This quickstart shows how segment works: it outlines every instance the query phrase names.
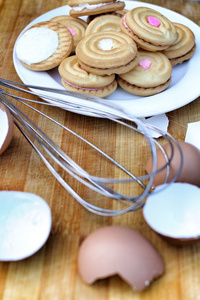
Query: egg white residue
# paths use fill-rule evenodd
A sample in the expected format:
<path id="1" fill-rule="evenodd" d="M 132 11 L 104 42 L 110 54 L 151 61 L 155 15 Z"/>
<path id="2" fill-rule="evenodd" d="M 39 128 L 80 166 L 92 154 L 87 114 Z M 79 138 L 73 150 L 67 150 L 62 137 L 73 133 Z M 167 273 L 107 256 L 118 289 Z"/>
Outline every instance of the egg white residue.
<path id="1" fill-rule="evenodd" d="M 30 65 L 34 63 L 38 63 L 43 61 L 49 58 L 57 49 L 59 44 L 59 40 L 57 32 L 45 27 L 38 27 L 27 30 L 21 37 L 20 37 L 16 44 L 16 52 L 18 59 L 27 64 Z"/>
<path id="2" fill-rule="evenodd" d="M 45 242 L 50 232 L 51 222 L 51 215 L 49 207 L 43 199 L 34 194 L 10 191 L 2 191 L 0 194 L 0 260 L 5 261 L 19 260 L 31 255 L 41 248 Z"/>
<path id="3" fill-rule="evenodd" d="M 114 44 L 112 39 L 104 39 L 100 40 L 100 41 L 98 45 L 98 49 L 99 48 L 102 50 L 108 51 L 113 49 L 115 46 L 115 44 Z"/>
<path id="4" fill-rule="evenodd" d="M 4 111 L 0 109 L 0 149 L 1 149 L 3 145 L 5 140 L 8 133 L 8 120 L 7 116 L 6 111 Z"/>

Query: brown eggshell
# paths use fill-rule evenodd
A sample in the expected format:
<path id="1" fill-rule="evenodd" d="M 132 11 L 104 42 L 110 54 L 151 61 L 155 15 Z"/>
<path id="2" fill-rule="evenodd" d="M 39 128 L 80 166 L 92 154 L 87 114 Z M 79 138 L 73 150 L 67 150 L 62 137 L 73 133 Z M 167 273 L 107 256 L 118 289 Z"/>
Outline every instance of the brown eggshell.
<path id="1" fill-rule="evenodd" d="M 9 145 L 11 141 L 13 136 L 13 132 L 14 126 L 12 117 L 10 113 L 6 107 L 1 103 L 0 102 L 0 115 L 1 115 L 1 113 L 5 113 L 6 114 L 6 118 L 3 118 L 0 116 L 0 155 L 1 154 L 4 152 Z M 1 132 L 2 132 L 1 128 L 5 128 L 6 125 L 8 127 L 6 136 L 1 136 Z M 5 124 L 3 120 L 6 120 L 6 122 Z"/>
<path id="2" fill-rule="evenodd" d="M 191 144 L 187 143 L 183 141 L 180 141 L 179 144 L 183 154 L 183 166 L 180 174 L 176 180 L 178 182 L 183 182 L 192 184 L 200 187 L 200 150 Z M 180 165 L 181 159 L 177 146 L 174 146 L 174 154 L 172 159 L 170 163 L 170 168 L 169 177 L 167 182 L 171 181 L 177 173 Z M 154 179 L 153 185 L 154 187 L 160 185 L 164 183 L 167 172 L 166 168 L 157 174 Z M 165 157 L 160 149 L 157 149 L 157 170 L 163 167 L 166 163 Z M 149 175 L 152 171 L 152 157 L 150 157 L 147 162 L 145 168 Z M 169 143 L 168 143 L 162 146 L 166 153 L 169 159 L 171 155 L 171 147 Z"/>
<path id="3" fill-rule="evenodd" d="M 78 266 L 79 272 L 83 280 L 88 284 L 93 284 L 96 280 L 106 278 L 114 275 L 118 275 L 128 283 L 135 290 L 140 291 L 146 288 L 156 278 L 162 275 L 164 271 L 164 265 L 163 260 L 158 252 L 150 242 L 135 230 L 119 226 L 107 226 L 99 229 L 89 235 L 83 242 L 80 247 L 78 258 Z"/>

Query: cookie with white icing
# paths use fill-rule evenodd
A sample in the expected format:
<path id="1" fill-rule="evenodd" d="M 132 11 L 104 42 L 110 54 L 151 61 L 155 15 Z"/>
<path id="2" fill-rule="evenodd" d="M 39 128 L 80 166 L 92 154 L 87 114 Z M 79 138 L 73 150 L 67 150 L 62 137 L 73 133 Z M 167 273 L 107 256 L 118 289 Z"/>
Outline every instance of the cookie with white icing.
<path id="1" fill-rule="evenodd" d="M 139 47 L 148 51 L 160 51 L 167 48 L 176 40 L 177 36 L 176 28 L 172 22 L 166 17 L 157 11 L 150 8 L 144 7 L 136 7 L 125 14 L 120 23 L 122 31 L 128 35 L 133 38 L 133 39 Z"/>
<path id="2" fill-rule="evenodd" d="M 125 5 L 124 1 L 114 0 L 68 0 L 68 5 L 73 8 L 69 12 L 71 16 L 76 17 L 82 16 L 95 15 L 104 13 L 111 12 L 124 9 Z"/>
<path id="3" fill-rule="evenodd" d="M 171 80 L 172 68 L 171 64 L 169 60 L 163 53 L 159 52 L 151 52 L 143 50 L 139 50 L 139 62 L 137 66 L 132 70 L 124 74 L 121 74 L 118 79 L 118 82 L 121 88 L 132 94 L 142 96 L 148 96 L 156 94 L 161 92 L 165 90 L 170 84 Z"/>
<path id="4" fill-rule="evenodd" d="M 94 74 L 99 75 L 121 74 L 127 72 L 133 68 L 138 64 L 138 52 L 137 47 L 134 41 L 130 37 L 123 33 L 115 31 L 105 31 L 91 34 L 84 37 L 78 44 L 76 50 L 76 54 L 81 65 L 85 70 Z"/>
<path id="5" fill-rule="evenodd" d="M 63 60 L 58 69 L 61 77 L 63 86 L 68 90 L 71 91 L 87 94 L 103 98 L 114 92 L 117 87 L 117 83 L 114 75 L 101 76 L 90 73 L 83 69 L 79 63 L 76 54 Z"/>
<path id="6" fill-rule="evenodd" d="M 163 53 L 168 57 L 170 61 L 173 66 L 177 64 L 179 64 L 185 61 L 190 59 L 194 54 L 196 49 L 195 37 L 193 32 L 186 26 L 182 24 L 178 23 L 174 23 L 175 26 L 177 31 L 177 38 L 173 44 L 169 47 L 167 49 L 163 50 Z"/>
<path id="7" fill-rule="evenodd" d="M 46 21 L 35 24 L 31 27 L 24 33 L 19 38 L 16 44 L 16 54 L 21 63 L 27 68 L 31 70 L 38 71 L 44 71 L 49 70 L 59 65 L 63 59 L 70 55 L 73 45 L 73 39 L 71 33 L 67 28 L 67 27 L 61 24 L 53 22 Z"/>
<path id="8" fill-rule="evenodd" d="M 84 37 L 86 28 L 87 28 L 87 23 L 83 20 L 82 19 L 69 16 L 65 15 L 59 15 L 61 16 L 57 16 L 49 20 L 52 22 L 57 22 L 67 26 L 67 27 L 71 33 L 73 38 L 73 46 L 72 53 L 76 52 L 75 51 L 75 49 L 79 41 Z"/>

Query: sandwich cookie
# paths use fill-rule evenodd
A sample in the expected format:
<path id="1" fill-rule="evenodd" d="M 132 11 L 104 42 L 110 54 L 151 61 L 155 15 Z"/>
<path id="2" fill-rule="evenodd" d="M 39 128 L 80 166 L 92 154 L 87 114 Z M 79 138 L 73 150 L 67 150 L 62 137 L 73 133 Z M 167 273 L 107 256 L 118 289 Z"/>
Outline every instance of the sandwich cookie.
<path id="1" fill-rule="evenodd" d="M 164 16 L 158 12 L 152 9 L 145 7 L 138 7 L 131 10 L 126 14 L 125 14 L 120 23 L 122 31 L 128 35 L 133 38 L 137 45 L 143 49 L 150 51 L 160 51 L 167 48 L 176 40 L 177 36 L 176 28 L 171 21 Z"/>
<path id="2" fill-rule="evenodd" d="M 119 10 L 123 10 L 125 6 L 125 4 L 123 1 L 115 0 L 68 0 L 68 5 L 72 8 L 69 13 L 71 16 L 76 17 L 90 15 L 95 15 L 104 13 L 111 12 Z"/>
<path id="3" fill-rule="evenodd" d="M 100 76 L 90 73 L 83 69 L 79 63 L 76 54 L 63 60 L 60 65 L 58 69 L 60 75 L 62 79 L 62 84 L 67 90 L 82 93 L 91 95 L 103 98 L 109 95 L 114 92 L 117 87 L 117 83 L 114 75 Z"/>
<path id="4" fill-rule="evenodd" d="M 19 39 L 16 44 L 16 54 L 21 63 L 27 68 L 36 71 L 44 71 L 49 70 L 59 65 L 64 58 L 70 55 L 73 45 L 73 39 L 71 34 L 67 27 L 61 24 L 53 22 L 45 21 L 36 24 L 29 28 Z"/>
<path id="5" fill-rule="evenodd" d="M 114 15 L 119 17 L 122 18 L 128 11 L 127 9 L 123 9 L 123 10 L 111 12 L 106 13 L 102 14 L 95 15 L 91 15 L 87 17 L 87 21 L 88 25 L 94 18 L 101 16 L 108 15 Z"/>
<path id="6" fill-rule="evenodd" d="M 120 17 L 121 18 L 129 11 L 127 9 L 123 9 L 123 10 L 111 12 L 112 15 L 115 15 Z"/>
<path id="7" fill-rule="evenodd" d="M 120 22 L 121 18 L 117 16 L 113 15 L 103 15 L 98 17 L 97 17 L 91 21 L 87 27 L 85 34 L 85 36 L 97 32 L 109 31 L 113 31 L 112 30 L 120 32 L 121 31 L 120 26 Z"/>
<path id="8" fill-rule="evenodd" d="M 132 70 L 124 74 L 121 74 L 118 79 L 118 82 L 121 87 L 129 93 L 141 96 L 149 96 L 161 92 L 167 88 L 170 84 L 171 80 L 172 68 L 171 64 L 169 60 L 163 53 L 159 52 L 150 52 L 143 50 L 139 50 L 139 64 Z"/>
<path id="9" fill-rule="evenodd" d="M 135 67 L 138 63 L 138 52 L 137 47 L 134 41 L 127 35 L 123 33 L 115 31 L 105 31 L 91 34 L 84 37 L 78 44 L 76 50 L 76 54 L 78 58 L 80 64 L 85 70 L 94 74 L 99 75 L 121 74 L 127 72 Z"/>
<path id="10" fill-rule="evenodd" d="M 63 16 L 57 16 L 49 20 L 52 22 L 55 22 L 60 23 L 66 26 L 71 33 L 73 38 L 73 46 L 72 53 L 76 52 L 75 51 L 75 49 L 79 41 L 84 37 L 87 24 L 84 20 L 65 15 L 61 15 Z"/>
<path id="11" fill-rule="evenodd" d="M 173 44 L 168 48 L 162 51 L 168 57 L 170 61 L 173 66 L 181 63 L 184 61 L 188 60 L 194 55 L 196 48 L 195 37 L 192 31 L 186 26 L 182 24 L 176 23 L 173 24 L 175 25 L 177 32 L 177 38 Z"/>

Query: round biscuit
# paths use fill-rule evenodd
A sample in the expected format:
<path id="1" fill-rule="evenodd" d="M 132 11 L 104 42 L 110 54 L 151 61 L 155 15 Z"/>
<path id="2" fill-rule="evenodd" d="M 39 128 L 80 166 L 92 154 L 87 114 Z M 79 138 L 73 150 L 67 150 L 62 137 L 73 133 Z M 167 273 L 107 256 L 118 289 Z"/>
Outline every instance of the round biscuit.
<path id="1" fill-rule="evenodd" d="M 62 79 L 62 83 L 64 87 L 68 90 L 82 93 L 90 95 L 97 96 L 102 98 L 107 96 L 114 92 L 117 87 L 117 82 L 114 74 L 109 76 L 98 76 L 88 72 L 82 69 L 78 61 L 77 56 L 73 55 L 63 60 L 58 69 L 60 75 Z"/>
<path id="2" fill-rule="evenodd" d="M 181 56 L 173 59 L 170 59 L 170 61 L 172 65 L 172 66 L 176 66 L 175 65 L 183 63 L 185 61 L 189 60 L 194 54 L 196 50 L 196 43 L 191 50 L 184 55 Z"/>
<path id="3" fill-rule="evenodd" d="M 114 31 L 107 31 L 101 32 L 94 33 L 84 37 L 78 44 L 76 50 L 76 54 L 82 67 L 88 71 L 93 73 L 102 75 L 115 73 L 120 74 L 132 69 L 138 62 L 138 52 L 137 47 L 134 41 L 129 37 L 125 34 L 120 32 Z"/>
<path id="4" fill-rule="evenodd" d="M 87 17 L 87 21 L 88 25 L 94 18 L 101 16 L 108 15 L 113 15 L 117 16 L 121 18 L 129 11 L 125 9 L 123 9 L 123 10 L 111 12 L 106 13 L 102 14 L 95 15 L 91 15 Z"/>
<path id="5" fill-rule="evenodd" d="M 101 14 L 109 12 L 120 11 L 118 10 L 123 10 L 125 6 L 125 3 L 121 1 L 117 2 L 113 2 L 104 4 L 106 5 L 99 6 L 93 9 L 89 9 L 85 8 L 79 11 L 76 10 L 72 8 L 69 13 L 71 16 L 76 17 L 85 16 Z"/>
<path id="6" fill-rule="evenodd" d="M 65 15 L 59 15 L 61 16 L 57 16 L 49 20 L 52 22 L 55 22 L 60 23 L 66 26 L 70 31 L 70 32 L 74 32 L 72 33 L 73 41 L 73 46 L 72 53 L 76 52 L 75 51 L 75 49 L 79 41 L 84 37 L 86 28 L 87 28 L 87 24 L 84 20 Z"/>
<path id="7" fill-rule="evenodd" d="M 193 55 L 195 51 L 196 47 L 195 42 L 195 37 L 193 32 L 186 26 L 182 24 L 178 23 L 174 23 L 175 26 L 177 31 L 177 38 L 173 44 L 166 49 L 162 51 L 170 60 L 172 63 L 172 65 L 179 63 L 181 63 L 186 60 L 190 59 Z"/>
<path id="8" fill-rule="evenodd" d="M 31 70 L 38 71 L 46 71 L 58 66 L 65 57 L 69 56 L 72 50 L 73 45 L 73 41 L 72 36 L 70 32 L 67 28 L 67 27 L 61 24 L 53 22 L 48 21 L 44 21 L 36 24 L 29 28 L 28 30 L 36 27 L 45 27 L 54 31 L 57 32 L 59 40 L 59 44 L 57 50 L 50 57 L 43 61 L 38 63 L 34 63 L 30 65 L 25 63 L 21 61 L 22 65 Z"/>
<path id="9" fill-rule="evenodd" d="M 150 52 L 143 50 L 139 50 L 139 64 L 132 70 L 124 74 L 121 74 L 118 80 L 119 85 L 124 89 L 130 93 L 138 95 L 142 95 L 145 96 L 154 94 L 162 91 L 168 87 L 171 81 L 172 68 L 171 64 L 169 60 L 163 53 L 159 52 Z M 141 64 L 147 62 L 149 67 L 145 67 Z"/>
<path id="10" fill-rule="evenodd" d="M 108 3 L 117 1 L 115 0 L 102 0 L 104 1 L 100 0 L 68 0 L 68 3 L 67 3 L 70 7 L 77 6 L 85 4 L 96 5 L 94 4 Z"/>
<path id="11" fill-rule="evenodd" d="M 87 65 L 82 62 L 80 62 L 81 66 L 86 70 L 94 74 L 104 76 L 104 75 L 119 74 L 123 74 L 131 70 L 138 64 L 139 60 L 139 55 L 137 54 L 132 61 L 131 60 L 128 64 L 117 67 L 109 68 L 102 69 L 93 67 Z"/>
<path id="12" fill-rule="evenodd" d="M 172 22 L 167 18 L 158 12 L 150 8 L 144 7 L 136 7 L 128 12 L 122 19 L 120 25 L 123 32 L 127 34 L 134 39 L 137 45 L 143 49 L 150 51 L 160 51 L 167 48 L 174 42 L 177 37 L 176 29 Z M 157 26 L 150 24 L 148 20 L 149 16 L 150 17 L 156 18 L 160 24 Z"/>
<path id="13" fill-rule="evenodd" d="M 114 92 L 116 90 L 117 86 L 117 82 L 116 80 L 112 82 L 112 83 L 107 86 L 103 88 L 99 89 L 84 90 L 83 88 L 79 87 L 74 87 L 68 84 L 66 81 L 62 80 L 62 83 L 65 88 L 70 91 L 77 92 L 93 96 L 97 97 L 104 98 L 108 96 Z"/>
<path id="14" fill-rule="evenodd" d="M 121 18 L 117 16 L 113 15 L 109 15 L 109 18 L 108 15 L 104 15 L 97 17 L 90 22 L 85 32 L 85 36 L 97 32 L 109 31 L 113 31 L 112 30 L 120 32 L 121 31 L 120 26 L 120 22 Z"/>
<path id="15" fill-rule="evenodd" d="M 115 11 L 110 13 L 113 15 L 119 16 L 121 18 L 129 11 L 126 9 L 122 9 L 124 10 Z"/>
<path id="16" fill-rule="evenodd" d="M 58 70 L 61 77 L 72 84 L 80 87 L 89 88 L 101 88 L 106 86 L 110 84 L 115 80 L 115 76 L 114 74 L 107 76 L 98 76 L 92 73 L 90 73 L 83 69 L 79 63 L 78 59 L 76 55 L 73 55 L 63 60 L 59 66 Z"/>
<path id="17" fill-rule="evenodd" d="M 162 84 L 158 85 L 159 86 L 153 87 L 145 88 L 137 86 L 130 84 L 126 81 L 120 78 L 117 79 L 118 83 L 122 89 L 123 89 L 129 93 L 134 94 L 132 95 L 145 96 L 151 96 L 159 93 L 167 89 L 171 82 L 171 77 L 166 83 Z"/>

